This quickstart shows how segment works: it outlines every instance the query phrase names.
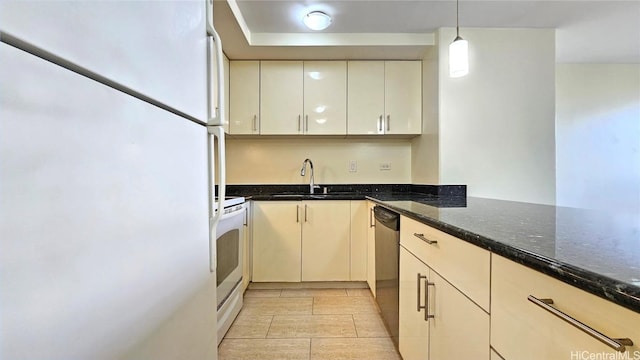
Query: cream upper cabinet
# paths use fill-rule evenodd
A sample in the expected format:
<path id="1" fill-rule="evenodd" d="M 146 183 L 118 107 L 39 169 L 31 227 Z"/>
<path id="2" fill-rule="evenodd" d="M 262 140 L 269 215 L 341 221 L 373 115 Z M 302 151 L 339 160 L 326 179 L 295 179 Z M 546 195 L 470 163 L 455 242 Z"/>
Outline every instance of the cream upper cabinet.
<path id="1" fill-rule="evenodd" d="M 346 129 L 346 61 L 260 61 L 260 135 L 345 135 Z"/>
<path id="2" fill-rule="evenodd" d="M 302 134 L 303 123 L 303 61 L 260 61 L 260 114 L 261 118 L 260 133 L 264 135 L 291 135 Z"/>
<path id="3" fill-rule="evenodd" d="M 320 201 L 254 201 L 252 225 L 253 229 L 253 282 L 289 282 L 312 281 L 350 281 L 350 201 L 332 201 L 324 200 Z"/>
<path id="4" fill-rule="evenodd" d="M 420 61 L 386 61 L 385 66 L 385 117 L 384 122 L 385 134 L 420 134 L 422 125 L 422 66 Z"/>
<path id="5" fill-rule="evenodd" d="M 252 277 L 254 282 L 299 282 L 301 278 L 301 235 L 300 202 L 292 201 L 263 202 L 253 201 L 253 256 L 253 266 Z"/>
<path id="6" fill-rule="evenodd" d="M 373 210 L 375 206 L 375 203 L 371 201 L 367 201 L 367 270 L 367 278 L 366 278 L 368 285 L 371 290 L 374 297 L 376 296 L 376 285 L 375 258 L 375 224 Z"/>
<path id="7" fill-rule="evenodd" d="M 396 134 L 403 135 L 421 134 L 422 120 L 422 88 L 421 61 L 348 61 L 348 120 L 347 133 L 353 135 Z"/>
<path id="8" fill-rule="evenodd" d="M 365 135 L 384 134 L 383 119 L 385 111 L 384 107 L 385 103 L 385 62 L 381 61 L 348 61 L 348 97 L 347 95 L 348 109 L 348 134 Z"/>
<path id="9" fill-rule="evenodd" d="M 368 231 L 368 212 L 367 201 L 350 201 L 351 218 L 350 239 L 351 237 L 350 248 L 350 256 L 351 260 L 350 275 L 350 281 L 367 281 L 367 250 L 368 245 L 367 241 Z"/>
<path id="10" fill-rule="evenodd" d="M 304 61 L 304 134 L 323 135 L 346 135 L 347 111 L 347 70 L 346 61 Z"/>
<path id="11" fill-rule="evenodd" d="M 604 358 L 609 359 L 633 358 L 640 355 L 640 313 L 634 312 L 500 256 L 492 254 L 491 315 L 491 346 L 507 360 L 570 359 Z M 563 318 L 572 318 L 607 337 L 630 339 L 635 345 L 626 347 L 626 354 L 617 354 L 617 351 L 591 336 L 585 330 L 576 328 Z M 542 300 L 536 304 L 535 299 Z"/>
<path id="12" fill-rule="evenodd" d="M 417 258 L 403 247 L 400 247 L 399 292 L 399 350 L 404 360 L 424 360 L 428 358 L 429 348 L 429 325 L 428 320 L 425 316 L 426 300 L 426 289 L 429 273 L 429 268 Z"/>
<path id="13" fill-rule="evenodd" d="M 229 117 L 229 134 L 260 134 L 260 61 L 231 61 L 229 73 L 230 80 L 229 99 L 230 104 Z"/>
<path id="14" fill-rule="evenodd" d="M 349 201 L 306 201 L 301 204 L 302 210 L 301 218 L 302 224 L 302 281 L 350 281 L 350 207 Z"/>

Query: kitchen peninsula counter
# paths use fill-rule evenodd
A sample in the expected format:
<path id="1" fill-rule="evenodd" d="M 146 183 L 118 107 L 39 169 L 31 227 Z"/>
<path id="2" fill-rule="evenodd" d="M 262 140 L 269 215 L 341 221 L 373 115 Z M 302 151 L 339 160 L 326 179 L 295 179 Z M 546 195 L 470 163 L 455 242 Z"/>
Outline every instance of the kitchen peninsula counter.
<path id="1" fill-rule="evenodd" d="M 467 197 L 462 200 L 454 197 L 424 198 L 412 199 L 406 194 L 371 194 L 368 199 L 401 214 L 512 260 L 632 310 L 640 313 L 640 213 L 618 213 L 480 198 Z"/>

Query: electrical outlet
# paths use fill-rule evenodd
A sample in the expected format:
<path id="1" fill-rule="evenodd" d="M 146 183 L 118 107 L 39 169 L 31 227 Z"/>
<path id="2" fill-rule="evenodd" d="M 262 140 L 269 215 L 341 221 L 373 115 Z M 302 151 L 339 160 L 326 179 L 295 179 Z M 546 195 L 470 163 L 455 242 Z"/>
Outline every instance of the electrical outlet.
<path id="1" fill-rule="evenodd" d="M 357 172 L 357 161 L 355 160 L 350 160 L 349 165 L 349 172 Z"/>
<path id="2" fill-rule="evenodd" d="M 391 163 L 387 162 L 388 163 L 380 163 L 380 165 L 379 167 L 380 171 L 391 170 Z"/>

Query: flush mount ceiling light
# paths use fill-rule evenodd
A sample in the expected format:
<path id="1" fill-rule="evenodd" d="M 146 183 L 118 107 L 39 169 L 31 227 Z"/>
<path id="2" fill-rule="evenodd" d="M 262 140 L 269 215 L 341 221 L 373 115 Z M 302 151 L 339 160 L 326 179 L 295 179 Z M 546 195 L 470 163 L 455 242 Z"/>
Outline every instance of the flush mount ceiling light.
<path id="1" fill-rule="evenodd" d="M 456 0 L 456 37 L 453 42 L 449 46 L 449 69 L 450 77 L 455 78 L 467 75 L 469 71 L 468 48 L 468 42 L 459 36 L 458 0 Z"/>
<path id="2" fill-rule="evenodd" d="M 323 12 L 319 11 L 314 11 L 305 15 L 303 19 L 304 24 L 310 29 L 313 30 L 318 31 L 326 29 L 330 25 L 332 21 L 331 17 L 327 14 Z"/>

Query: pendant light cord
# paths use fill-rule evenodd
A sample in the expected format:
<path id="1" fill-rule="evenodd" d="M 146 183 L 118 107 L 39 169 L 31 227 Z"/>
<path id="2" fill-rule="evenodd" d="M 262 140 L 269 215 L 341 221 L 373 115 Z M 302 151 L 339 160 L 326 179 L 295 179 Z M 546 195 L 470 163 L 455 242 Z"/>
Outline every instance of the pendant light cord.
<path id="1" fill-rule="evenodd" d="M 456 37 L 459 37 L 459 0 L 456 0 Z"/>

